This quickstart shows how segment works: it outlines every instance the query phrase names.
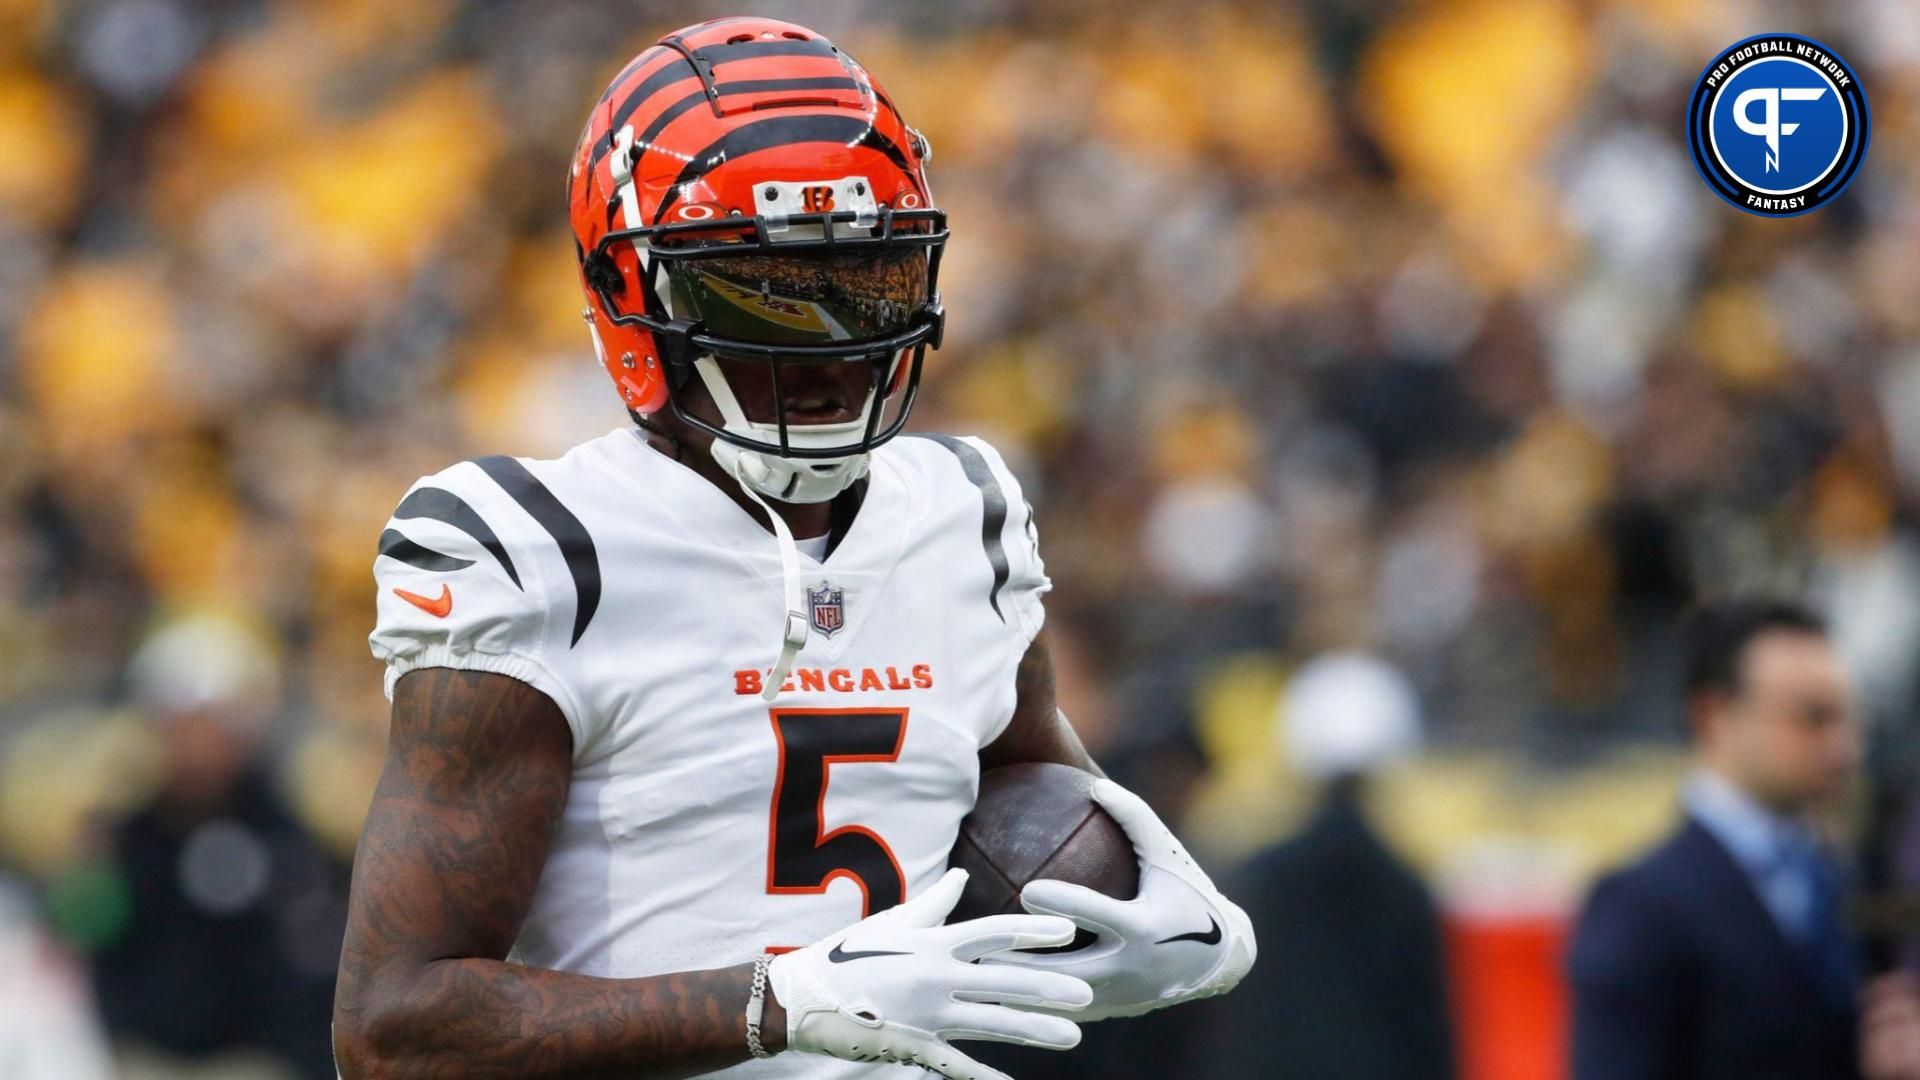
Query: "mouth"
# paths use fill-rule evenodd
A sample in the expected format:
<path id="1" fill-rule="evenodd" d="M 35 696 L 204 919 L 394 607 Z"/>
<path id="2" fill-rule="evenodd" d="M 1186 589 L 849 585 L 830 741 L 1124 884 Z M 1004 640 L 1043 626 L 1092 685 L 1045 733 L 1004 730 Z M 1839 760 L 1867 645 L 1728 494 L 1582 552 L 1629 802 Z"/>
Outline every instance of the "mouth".
<path id="1" fill-rule="evenodd" d="M 831 396 L 814 395 L 789 399 L 784 409 L 785 419 L 790 424 L 828 424 L 849 422 L 857 418 L 854 411 L 839 398 Z"/>

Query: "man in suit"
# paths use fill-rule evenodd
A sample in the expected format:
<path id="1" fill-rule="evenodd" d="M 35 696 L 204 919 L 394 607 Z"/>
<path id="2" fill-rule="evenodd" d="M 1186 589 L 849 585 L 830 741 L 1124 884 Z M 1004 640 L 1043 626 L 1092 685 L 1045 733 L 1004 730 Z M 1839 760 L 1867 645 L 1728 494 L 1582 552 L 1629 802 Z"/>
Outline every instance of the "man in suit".
<path id="1" fill-rule="evenodd" d="M 1568 957 L 1574 999 L 1573 1070 L 1576 1080 L 1833 1080 L 1864 1075 L 1880 1080 L 1920 1076 L 1913 1035 L 1920 999 L 1911 981 L 1889 978 L 1871 986 L 1863 1026 L 1855 945 L 1843 924 L 1844 870 L 1813 824 L 1846 791 L 1860 759 L 1860 737 L 1851 688 L 1819 617 L 1795 604 L 1743 600 L 1700 612 L 1688 629 L 1684 700 L 1695 743 L 1695 766 L 1682 791 L 1683 820 L 1675 834 L 1640 860 L 1600 880 L 1587 902 Z"/>

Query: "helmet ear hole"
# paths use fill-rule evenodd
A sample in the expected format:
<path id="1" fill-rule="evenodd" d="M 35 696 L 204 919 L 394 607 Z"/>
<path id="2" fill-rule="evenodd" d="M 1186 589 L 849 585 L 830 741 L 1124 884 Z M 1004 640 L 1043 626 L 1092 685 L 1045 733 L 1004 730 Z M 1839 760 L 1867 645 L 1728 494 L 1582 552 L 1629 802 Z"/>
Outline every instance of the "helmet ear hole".
<path id="1" fill-rule="evenodd" d="M 586 257 L 584 264 L 584 274 L 590 286 L 602 294 L 616 294 L 623 291 L 625 281 L 615 261 L 604 254 L 594 254 Z"/>

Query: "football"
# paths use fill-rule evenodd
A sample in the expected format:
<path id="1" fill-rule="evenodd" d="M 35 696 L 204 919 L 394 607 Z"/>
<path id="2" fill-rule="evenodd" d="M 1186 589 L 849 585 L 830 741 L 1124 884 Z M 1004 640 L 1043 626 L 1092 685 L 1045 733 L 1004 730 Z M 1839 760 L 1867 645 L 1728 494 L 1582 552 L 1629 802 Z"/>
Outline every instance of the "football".
<path id="1" fill-rule="evenodd" d="M 949 922 L 1002 913 L 1022 913 L 1018 892 L 1030 880 L 1053 878 L 1085 886 L 1117 898 L 1130 899 L 1138 894 L 1138 863 L 1133 847 L 1121 827 L 1090 797 L 1095 775 L 1064 764 L 1024 763 L 992 769 L 983 774 L 975 807 L 962 823 L 948 863 L 970 872 L 965 890 Z M 1064 950 L 1086 947 L 1096 936 L 1083 929 Z"/>

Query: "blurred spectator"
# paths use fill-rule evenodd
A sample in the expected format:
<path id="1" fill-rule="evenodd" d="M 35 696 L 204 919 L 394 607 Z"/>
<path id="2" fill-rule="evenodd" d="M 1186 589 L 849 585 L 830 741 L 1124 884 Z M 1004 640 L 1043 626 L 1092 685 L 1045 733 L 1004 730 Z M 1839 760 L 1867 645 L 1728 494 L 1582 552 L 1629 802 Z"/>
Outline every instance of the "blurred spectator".
<path id="1" fill-rule="evenodd" d="M 328 1032 L 333 988 L 331 957 L 338 956 L 344 871 L 319 853 L 288 812 L 259 750 L 278 701 L 278 675 L 272 655 L 231 621 L 198 615 L 166 626 L 139 649 L 128 673 L 133 696 L 161 735 L 169 767 L 152 803 L 111 827 L 111 857 L 132 901 L 122 934 L 94 956 L 94 979 L 108 1033 L 140 1054 L 156 1051 L 183 1058 L 209 1058 L 238 1048 L 266 1053 L 305 1078 L 333 1076 Z"/>
<path id="2" fill-rule="evenodd" d="M 1822 621 L 1808 610 L 1786 603 L 1739 601 L 1703 610 L 1691 625 L 1685 680 L 1697 765 L 1682 794 L 1684 821 L 1679 831 L 1658 849 L 1599 882 L 1588 902 L 1569 960 L 1575 996 L 1574 1069 L 1577 1080 L 1740 1077 L 1831 1078 L 1858 1075 L 1862 1046 L 1869 1061 L 1907 1056 L 1889 1044 L 1911 1041 L 1902 1009 L 1920 1009 L 1910 982 L 1877 984 L 1873 1022 L 1860 1027 L 1856 947 L 1843 923 L 1844 870 L 1817 830 L 1817 815 L 1831 810 L 1854 776 L 1860 751 L 1857 705 Z"/>
<path id="3" fill-rule="evenodd" d="M 1433 899 L 1416 874 L 1380 840 L 1362 808 L 1369 778 L 1416 753 L 1420 740 L 1417 698 L 1407 680 L 1391 666 L 1367 654 L 1330 652 L 1305 664 L 1293 678 L 1283 700 L 1277 729 L 1294 768 L 1319 787 L 1318 808 L 1297 835 L 1255 855 L 1232 877 L 1234 895 L 1243 896 L 1261 945 L 1261 959 L 1237 993 L 1201 1004 L 1189 1048 L 1192 1074 L 1224 1079 L 1293 1076 L 1330 1080 L 1450 1080 L 1455 1071 L 1439 916 Z"/>

